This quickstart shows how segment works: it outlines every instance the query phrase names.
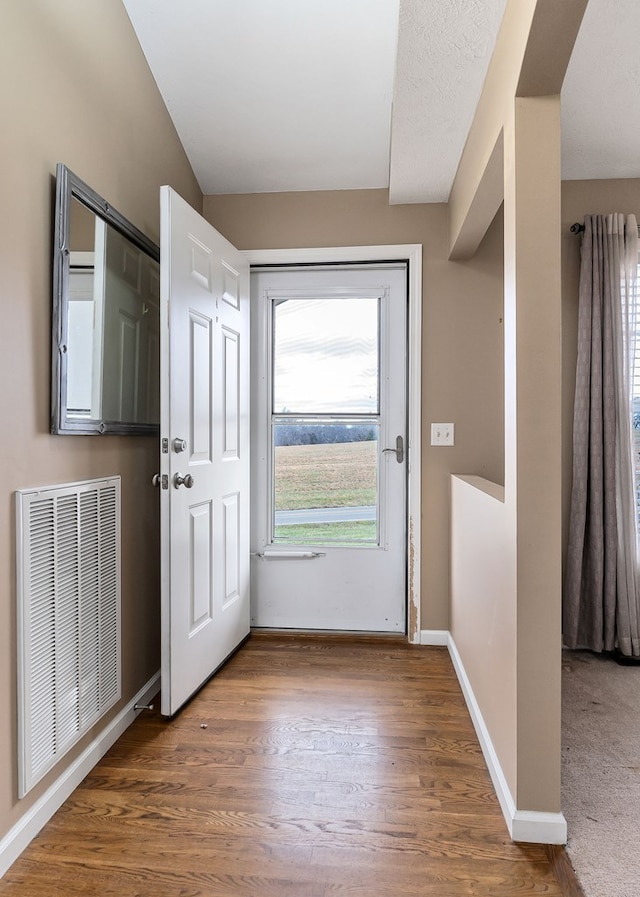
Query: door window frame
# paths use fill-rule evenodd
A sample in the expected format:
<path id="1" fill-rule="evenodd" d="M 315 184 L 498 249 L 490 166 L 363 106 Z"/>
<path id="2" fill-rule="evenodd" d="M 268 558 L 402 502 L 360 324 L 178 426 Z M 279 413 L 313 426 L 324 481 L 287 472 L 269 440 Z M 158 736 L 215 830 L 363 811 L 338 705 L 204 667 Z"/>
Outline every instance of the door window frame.
<path id="1" fill-rule="evenodd" d="M 421 568 L 421 416 L 422 354 L 422 244 L 396 244 L 392 245 L 298 249 L 247 250 L 243 253 L 251 266 L 311 264 L 408 262 L 408 332 L 407 349 L 408 353 L 407 464 L 407 548 L 406 569 L 408 621 L 408 642 L 420 645 L 421 637 L 420 578 Z"/>

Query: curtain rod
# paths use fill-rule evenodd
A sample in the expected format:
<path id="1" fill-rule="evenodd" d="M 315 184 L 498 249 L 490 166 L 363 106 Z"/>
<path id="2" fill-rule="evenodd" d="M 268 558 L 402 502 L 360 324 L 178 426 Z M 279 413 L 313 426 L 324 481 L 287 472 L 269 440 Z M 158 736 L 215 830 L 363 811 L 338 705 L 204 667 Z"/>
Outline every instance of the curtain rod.
<path id="1" fill-rule="evenodd" d="M 579 234 L 585 232 L 585 225 L 582 223 L 576 222 L 571 225 L 570 230 L 571 234 Z M 640 223 L 638 226 L 638 232 L 640 236 Z"/>

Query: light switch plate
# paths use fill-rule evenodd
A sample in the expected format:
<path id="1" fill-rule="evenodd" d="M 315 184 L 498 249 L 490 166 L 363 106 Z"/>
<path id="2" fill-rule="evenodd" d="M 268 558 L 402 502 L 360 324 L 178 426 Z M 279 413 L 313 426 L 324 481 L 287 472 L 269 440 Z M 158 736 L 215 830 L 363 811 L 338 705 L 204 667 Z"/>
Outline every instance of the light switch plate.
<path id="1" fill-rule="evenodd" d="M 440 446 L 445 445 L 450 446 L 454 445 L 454 423 L 431 423 L 431 445 L 436 446 Z"/>

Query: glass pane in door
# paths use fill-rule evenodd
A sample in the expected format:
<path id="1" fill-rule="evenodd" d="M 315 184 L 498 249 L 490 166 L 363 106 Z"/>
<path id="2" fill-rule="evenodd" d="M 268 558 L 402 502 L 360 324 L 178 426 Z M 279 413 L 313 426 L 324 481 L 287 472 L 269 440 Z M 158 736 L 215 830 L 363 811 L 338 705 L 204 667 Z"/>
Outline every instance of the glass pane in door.
<path id="1" fill-rule="evenodd" d="M 274 498 L 273 541 L 278 543 L 315 544 L 378 544 L 378 503 L 377 496 L 379 425 L 377 420 L 350 422 L 331 421 L 299 422 L 284 419 L 273 424 L 274 468 L 273 472 Z"/>
<path id="2" fill-rule="evenodd" d="M 379 299 L 375 296 L 343 296 L 336 298 L 279 299 L 274 302 L 273 325 L 273 412 L 311 415 L 324 413 L 336 415 L 363 414 L 377 414 L 379 401 Z"/>

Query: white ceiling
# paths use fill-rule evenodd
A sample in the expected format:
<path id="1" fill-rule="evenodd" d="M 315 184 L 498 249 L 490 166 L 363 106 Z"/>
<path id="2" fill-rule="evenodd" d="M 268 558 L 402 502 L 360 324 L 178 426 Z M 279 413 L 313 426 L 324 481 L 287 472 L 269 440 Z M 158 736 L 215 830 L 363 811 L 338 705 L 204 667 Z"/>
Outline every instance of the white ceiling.
<path id="1" fill-rule="evenodd" d="M 135 30 L 202 189 L 205 194 L 383 187 L 388 184 L 389 135 L 397 34 L 398 0 L 178 0 L 123 0 Z"/>
<path id="2" fill-rule="evenodd" d="M 562 91 L 563 177 L 569 179 L 640 177 L 640 0 L 589 0 Z"/>
<path id="3" fill-rule="evenodd" d="M 446 202 L 489 62 L 507 0 L 187 0 L 122 0 L 204 194 L 390 187 L 390 202 Z M 640 0 L 590 0 L 563 91 L 563 176 L 567 178 L 640 177 Z"/>

